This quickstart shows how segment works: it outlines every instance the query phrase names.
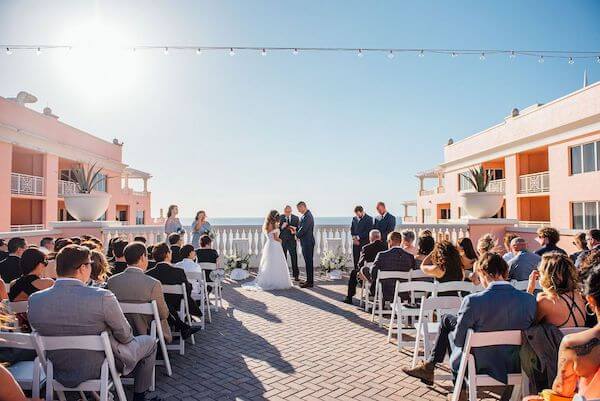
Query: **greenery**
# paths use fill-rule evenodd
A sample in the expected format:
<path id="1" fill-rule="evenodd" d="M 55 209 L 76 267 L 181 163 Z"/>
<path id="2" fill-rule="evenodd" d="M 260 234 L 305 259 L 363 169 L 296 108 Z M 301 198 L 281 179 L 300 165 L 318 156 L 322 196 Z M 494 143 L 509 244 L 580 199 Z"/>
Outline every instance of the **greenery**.
<path id="1" fill-rule="evenodd" d="M 96 163 L 94 163 L 87 168 L 80 164 L 76 168 L 71 171 L 74 177 L 76 186 L 79 193 L 89 194 L 103 181 L 105 177 L 102 173 L 103 171 L 101 167 L 96 167 Z"/>
<path id="2" fill-rule="evenodd" d="M 239 269 L 248 270 L 249 266 L 250 260 L 251 255 L 239 255 L 235 254 L 233 255 L 226 255 L 225 257 L 226 261 L 225 266 L 225 270 L 229 272 L 234 269 L 238 268 Z"/>
<path id="3" fill-rule="evenodd" d="M 468 180 L 474 189 L 478 192 L 487 192 L 487 188 L 491 180 L 490 172 L 486 170 L 481 166 L 469 169 L 468 173 L 463 173 L 461 174 L 464 178 Z"/>
<path id="4" fill-rule="evenodd" d="M 340 252 L 334 252 L 328 249 L 323 255 L 321 259 L 321 268 L 324 272 L 328 273 L 334 270 L 338 270 L 345 271 L 349 258 L 345 255 Z"/>

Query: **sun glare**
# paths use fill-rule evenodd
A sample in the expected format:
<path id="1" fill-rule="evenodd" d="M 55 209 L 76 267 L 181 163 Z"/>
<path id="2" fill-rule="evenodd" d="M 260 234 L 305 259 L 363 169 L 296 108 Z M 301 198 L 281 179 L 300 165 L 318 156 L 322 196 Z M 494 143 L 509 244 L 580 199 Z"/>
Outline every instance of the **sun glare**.
<path id="1" fill-rule="evenodd" d="M 124 34 L 111 26 L 97 21 L 93 21 L 65 32 L 64 43 L 73 47 L 57 57 L 57 61 L 64 72 L 65 79 L 67 83 L 87 92 L 91 97 L 102 97 L 119 94 L 131 88 L 135 80 L 135 59 L 130 51 L 126 47 L 126 38 Z"/>

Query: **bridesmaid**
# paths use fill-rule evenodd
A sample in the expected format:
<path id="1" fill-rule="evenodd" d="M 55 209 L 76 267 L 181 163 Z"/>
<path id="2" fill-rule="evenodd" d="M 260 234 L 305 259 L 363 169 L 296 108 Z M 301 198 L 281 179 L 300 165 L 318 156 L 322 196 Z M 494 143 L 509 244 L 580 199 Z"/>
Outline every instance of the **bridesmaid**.
<path id="1" fill-rule="evenodd" d="M 191 242 L 194 247 L 194 249 L 198 249 L 200 246 L 199 242 L 201 237 L 209 233 L 211 228 L 210 223 L 206 219 L 207 217 L 205 211 L 201 210 L 197 212 L 196 216 L 192 225 L 192 240 Z"/>
<path id="2" fill-rule="evenodd" d="M 164 231 L 167 236 L 172 233 L 179 233 L 183 231 L 182 225 L 178 217 L 177 218 L 178 212 L 178 205 L 170 205 L 168 209 L 167 216 L 165 223 Z"/>

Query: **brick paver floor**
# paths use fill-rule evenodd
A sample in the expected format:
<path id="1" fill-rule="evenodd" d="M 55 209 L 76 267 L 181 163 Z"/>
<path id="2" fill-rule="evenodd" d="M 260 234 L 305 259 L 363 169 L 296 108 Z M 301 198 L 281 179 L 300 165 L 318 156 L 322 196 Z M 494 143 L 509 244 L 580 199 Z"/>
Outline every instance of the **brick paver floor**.
<path id="1" fill-rule="evenodd" d="M 396 346 L 387 342 L 387 332 L 370 321 L 370 316 L 356 307 L 341 302 L 346 286 L 344 281 L 324 282 L 311 289 L 293 289 L 284 291 L 262 292 L 243 289 L 236 283 L 227 283 L 224 287 L 224 308 L 213 315 L 213 322 L 196 337 L 196 346 L 189 343 L 184 356 L 172 353 L 173 377 L 167 377 L 162 367 L 158 368 L 156 394 L 168 400 L 330 400 L 445 400 L 451 384 L 445 381 L 433 387 L 428 387 L 402 373 L 399 368 L 410 365 L 410 351 L 398 352 Z"/>

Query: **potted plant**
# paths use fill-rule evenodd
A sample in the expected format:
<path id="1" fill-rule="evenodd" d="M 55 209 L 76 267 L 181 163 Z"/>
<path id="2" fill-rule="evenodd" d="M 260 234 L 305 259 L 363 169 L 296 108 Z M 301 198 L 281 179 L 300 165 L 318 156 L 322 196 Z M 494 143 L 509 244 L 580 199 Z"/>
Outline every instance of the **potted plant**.
<path id="1" fill-rule="evenodd" d="M 109 205 L 111 194 L 95 190 L 105 177 L 101 176 L 103 170 L 94 163 L 88 169 L 81 164 L 72 170 L 76 186 L 76 193 L 64 195 L 65 206 L 68 212 L 75 218 L 80 221 L 94 221 L 103 215 L 106 211 Z"/>
<path id="2" fill-rule="evenodd" d="M 342 271 L 346 271 L 346 265 L 348 262 L 348 258 L 340 252 L 334 252 L 330 250 L 326 250 L 321 259 L 321 265 L 322 271 L 326 273 L 328 277 L 333 280 L 342 279 Z"/>
<path id="3" fill-rule="evenodd" d="M 496 214 L 502 206 L 503 202 L 504 194 L 500 192 L 486 192 L 491 179 L 490 173 L 481 166 L 477 168 L 471 168 L 468 172 L 460 174 L 471 184 L 474 191 L 464 192 L 460 192 L 463 202 L 463 206 L 471 217 L 476 218 L 489 218 Z"/>

